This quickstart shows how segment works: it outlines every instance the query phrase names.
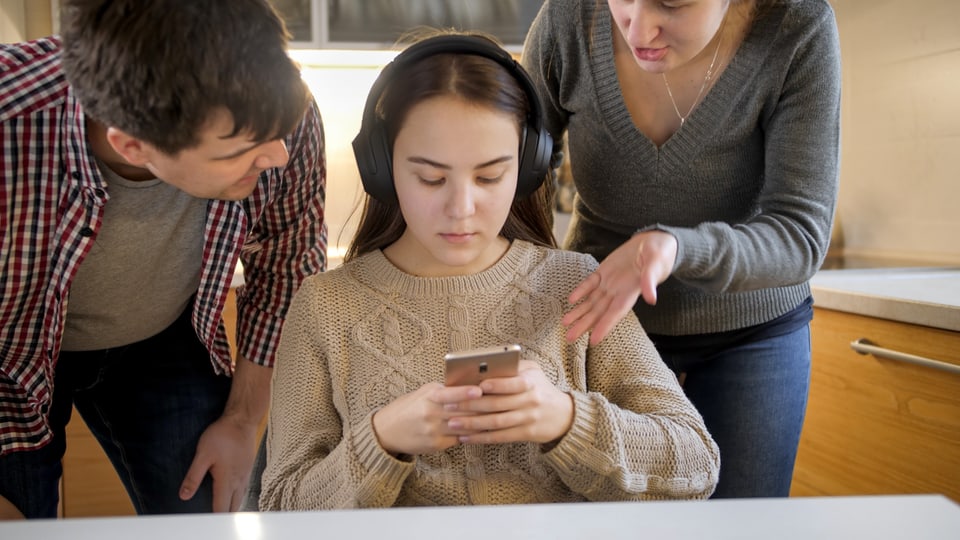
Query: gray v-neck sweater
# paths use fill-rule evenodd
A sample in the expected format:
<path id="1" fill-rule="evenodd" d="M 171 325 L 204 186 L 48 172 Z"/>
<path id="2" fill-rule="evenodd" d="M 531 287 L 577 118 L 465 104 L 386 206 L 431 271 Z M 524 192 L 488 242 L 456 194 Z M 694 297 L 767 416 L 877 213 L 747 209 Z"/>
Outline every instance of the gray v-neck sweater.
<path id="1" fill-rule="evenodd" d="M 840 80 L 839 44 L 834 13 L 826 0 L 783 0 L 762 11 L 726 69 L 680 129 L 659 148 L 636 128 L 623 100 L 614 62 L 611 19 L 606 3 L 593 0 L 547 0 L 530 30 L 522 60 L 542 95 L 547 126 L 557 141 L 567 131 L 572 174 L 578 193 L 565 247 L 603 258 L 639 230 L 654 228 L 672 233 L 680 244 L 673 275 L 659 287 L 656 307 L 640 301 L 634 309 L 648 333 L 685 335 L 733 330 L 767 322 L 795 308 L 810 294 L 809 279 L 820 266 L 827 249 L 838 187 Z"/>

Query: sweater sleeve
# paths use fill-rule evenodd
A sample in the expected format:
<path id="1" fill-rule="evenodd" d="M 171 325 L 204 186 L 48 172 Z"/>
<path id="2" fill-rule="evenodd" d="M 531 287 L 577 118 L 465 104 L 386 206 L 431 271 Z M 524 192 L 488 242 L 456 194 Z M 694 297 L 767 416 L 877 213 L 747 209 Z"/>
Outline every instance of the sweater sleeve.
<path id="1" fill-rule="evenodd" d="M 331 374 L 334 370 L 328 364 L 329 352 L 319 329 L 338 327 L 327 323 L 336 310 L 317 283 L 328 276 L 320 275 L 308 279 L 295 296 L 281 337 L 272 381 L 270 414 L 267 443 L 267 466 L 262 477 L 261 510 L 301 510 L 392 506 L 405 480 L 413 469 L 413 464 L 398 460 L 382 449 L 373 433 L 371 412 L 355 425 L 344 424 L 338 409 L 339 392 Z"/>
<path id="2" fill-rule="evenodd" d="M 700 415 L 684 394 L 674 375 L 666 366 L 634 316 L 630 314 L 598 345 L 587 350 L 587 392 L 572 391 L 576 413 L 571 429 L 545 457 L 570 489 L 593 501 L 644 500 L 710 497 L 718 481 L 720 461 L 719 450 L 709 433 Z"/>
<path id="3" fill-rule="evenodd" d="M 652 228 L 668 231 L 678 239 L 678 253 L 673 276 L 686 283 L 716 293 L 733 292 L 791 285 L 807 281 L 820 266 L 828 248 L 839 183 L 840 50 L 834 13 L 826 2 L 804 2 L 787 16 L 781 28 L 782 56 L 774 60 L 788 65 L 779 88 L 760 119 L 764 142 L 763 188 L 759 194 L 755 217 L 736 226 L 720 222 L 708 222 L 689 228 L 659 225 Z"/>

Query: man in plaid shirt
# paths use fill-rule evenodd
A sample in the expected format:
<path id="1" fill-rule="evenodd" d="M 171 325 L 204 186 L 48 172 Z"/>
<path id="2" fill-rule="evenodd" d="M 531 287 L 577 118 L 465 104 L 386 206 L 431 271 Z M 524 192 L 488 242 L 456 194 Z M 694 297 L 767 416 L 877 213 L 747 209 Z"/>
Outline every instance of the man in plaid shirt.
<path id="1" fill-rule="evenodd" d="M 28 517 L 56 517 L 66 423 L 74 405 L 111 459 L 139 514 L 236 510 L 248 482 L 258 426 L 268 403 L 270 369 L 286 309 L 302 278 L 325 269 L 324 207 L 325 171 L 323 129 L 315 104 L 286 52 L 286 30 L 265 0 L 61 0 L 61 37 L 0 46 L 0 505 Z M 232 362 L 221 315 L 237 259 L 243 262 L 246 286 L 238 292 L 237 358 Z"/>

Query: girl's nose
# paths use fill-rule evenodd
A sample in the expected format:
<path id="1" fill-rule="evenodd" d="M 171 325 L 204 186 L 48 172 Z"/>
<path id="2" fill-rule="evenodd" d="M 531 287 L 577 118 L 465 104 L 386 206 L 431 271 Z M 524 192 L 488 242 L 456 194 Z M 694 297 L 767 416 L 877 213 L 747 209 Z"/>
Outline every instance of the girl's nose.
<path id="1" fill-rule="evenodd" d="M 448 181 L 450 187 L 448 191 L 447 212 L 450 217 L 459 219 L 467 217 L 473 214 L 475 210 L 474 191 L 474 186 L 472 182 Z"/>

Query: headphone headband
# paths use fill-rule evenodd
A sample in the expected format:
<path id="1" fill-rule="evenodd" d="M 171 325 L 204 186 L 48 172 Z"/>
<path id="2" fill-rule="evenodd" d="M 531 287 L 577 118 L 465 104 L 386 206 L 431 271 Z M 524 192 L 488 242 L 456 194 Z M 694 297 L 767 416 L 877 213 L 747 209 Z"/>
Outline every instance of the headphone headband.
<path id="1" fill-rule="evenodd" d="M 428 57 L 440 54 L 468 54 L 480 56 L 494 61 L 502 66 L 512 75 L 526 95 L 529 105 L 529 111 L 521 137 L 520 160 L 516 198 L 520 198 L 531 194 L 540 186 L 548 172 L 553 143 L 550 134 L 543 126 L 541 105 L 534 85 L 525 71 L 508 52 L 490 40 L 481 36 L 452 34 L 435 36 L 413 44 L 403 51 L 381 71 L 371 88 L 366 101 L 361 122 L 361 129 L 352 144 L 362 183 L 366 192 L 381 202 L 396 202 L 396 194 L 392 173 L 392 148 L 389 142 L 381 119 L 377 117 L 376 107 L 385 89 L 394 79 L 394 72 Z"/>

